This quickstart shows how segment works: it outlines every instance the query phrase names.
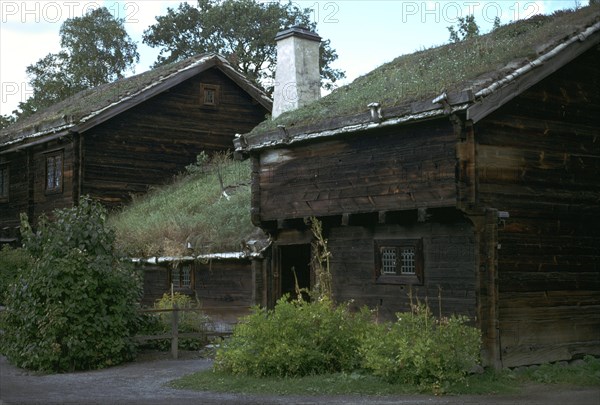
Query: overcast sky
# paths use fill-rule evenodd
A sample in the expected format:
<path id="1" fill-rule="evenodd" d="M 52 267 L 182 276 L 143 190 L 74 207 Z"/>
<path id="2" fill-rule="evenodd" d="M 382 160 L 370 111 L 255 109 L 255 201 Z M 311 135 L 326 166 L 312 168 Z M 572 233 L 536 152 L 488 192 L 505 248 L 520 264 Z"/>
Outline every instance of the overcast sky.
<path id="1" fill-rule="evenodd" d="M 411 1 L 389 0 L 374 1 L 360 0 L 293 0 L 299 7 L 313 9 L 312 17 L 317 23 L 317 32 L 325 39 L 330 39 L 332 47 L 337 51 L 339 58 L 334 67 L 344 69 L 348 77 L 343 83 L 349 82 L 397 56 L 448 42 L 448 26 L 456 24 L 458 17 L 474 14 L 483 33 L 489 31 L 496 16 L 504 23 L 529 17 L 536 14 L 548 14 L 560 9 L 587 5 L 589 0 L 514 1 L 510 0 L 482 1 Z M 142 43 L 142 32 L 155 22 L 155 16 L 165 14 L 168 7 L 176 8 L 181 1 L 165 0 L 124 1 L 110 0 L 82 1 L 69 0 L 63 1 L 1 0 L 0 8 L 0 114 L 10 114 L 18 104 L 32 94 L 27 84 L 26 67 L 47 55 L 59 51 L 59 28 L 66 18 L 83 16 L 89 9 L 105 6 L 117 17 L 125 19 L 125 26 L 129 34 L 137 44 L 141 57 L 134 73 L 145 72 L 156 59 L 159 50 L 150 48 Z M 197 1 L 187 1 L 193 5 Z"/>

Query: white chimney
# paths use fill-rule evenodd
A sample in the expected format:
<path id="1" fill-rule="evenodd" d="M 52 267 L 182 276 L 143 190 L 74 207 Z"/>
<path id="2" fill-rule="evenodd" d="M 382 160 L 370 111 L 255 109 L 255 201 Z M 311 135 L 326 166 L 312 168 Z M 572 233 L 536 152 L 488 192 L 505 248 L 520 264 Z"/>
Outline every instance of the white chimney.
<path id="1" fill-rule="evenodd" d="M 275 38 L 277 45 L 277 62 L 275 78 L 274 99 L 272 117 L 275 118 L 284 112 L 296 109 L 312 102 L 320 98 L 320 83 L 319 52 L 321 37 L 315 33 L 305 28 L 296 26 L 278 33 Z"/>

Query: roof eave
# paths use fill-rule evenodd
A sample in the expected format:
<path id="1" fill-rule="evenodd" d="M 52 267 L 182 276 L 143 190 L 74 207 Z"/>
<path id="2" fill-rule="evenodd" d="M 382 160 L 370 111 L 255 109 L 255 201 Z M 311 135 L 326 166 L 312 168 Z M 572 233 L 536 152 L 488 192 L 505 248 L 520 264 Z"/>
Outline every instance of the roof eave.
<path id="1" fill-rule="evenodd" d="M 19 149 L 44 142 L 50 139 L 56 138 L 56 133 L 67 129 L 71 132 L 84 132 L 118 115 L 206 70 L 216 67 L 237 84 L 267 110 L 271 112 L 272 102 L 264 92 L 255 86 L 244 76 L 233 68 L 227 60 L 216 54 L 207 54 L 207 55 L 166 76 L 149 84 L 136 92 L 86 115 L 74 122 L 57 126 L 48 125 L 44 130 L 27 133 L 17 137 L 0 145 L 2 148 L 11 145 L 20 145 L 10 148 L 10 150 Z M 27 142 L 27 139 L 40 138 L 34 142 Z M 7 153 L 6 150 L 0 153 Z"/>
<path id="2" fill-rule="evenodd" d="M 87 115 L 80 119 L 76 127 L 77 132 L 84 132 L 116 116 L 169 89 L 191 78 L 196 75 L 213 67 L 217 64 L 216 60 L 218 56 L 214 54 L 210 54 L 198 60 L 169 75 L 161 80 L 153 82 L 135 93 L 119 100 Z"/>
<path id="3" fill-rule="evenodd" d="M 216 261 L 239 260 L 244 260 L 261 259 L 263 256 L 263 251 L 258 252 L 229 252 L 181 256 L 160 256 L 154 257 L 132 258 L 126 258 L 125 260 L 131 261 L 132 263 L 143 264 L 156 264 L 173 263 L 199 261 Z"/>
<path id="4" fill-rule="evenodd" d="M 235 151 L 239 154 L 245 154 L 267 148 L 282 145 L 288 145 L 313 139 L 328 137 L 397 125 L 443 117 L 465 110 L 473 99 L 473 92 L 468 89 L 463 91 L 449 95 L 445 93 L 433 99 L 385 109 L 375 102 L 364 107 L 376 108 L 376 111 L 361 113 L 322 123 L 295 128 L 287 128 L 279 125 L 277 130 L 272 130 L 254 134 L 238 135 L 234 141 Z"/>
<path id="5" fill-rule="evenodd" d="M 199 60 L 171 74 L 164 80 L 158 83 L 153 83 L 131 96 L 125 98 L 105 107 L 101 110 L 92 113 L 81 119 L 77 127 L 78 132 L 83 132 L 125 111 L 130 109 L 151 98 L 191 78 L 200 73 L 215 67 L 217 68 L 248 93 L 267 110 L 271 111 L 272 105 L 270 99 L 259 89 L 255 86 L 244 76 L 233 68 L 228 61 L 217 54 L 211 54 L 206 57 Z"/>
<path id="6" fill-rule="evenodd" d="M 600 22 L 591 26 L 583 32 L 558 45 L 529 63 L 483 89 L 479 90 L 475 95 L 475 102 L 467 110 L 467 119 L 477 123 L 528 89 L 587 51 L 600 43 Z"/>
<path id="7" fill-rule="evenodd" d="M 19 151 L 20 150 L 64 137 L 77 131 L 72 130 L 76 126 L 73 124 L 66 124 L 66 125 L 54 128 L 44 131 L 40 131 L 27 136 L 12 140 L 1 145 L 0 155 Z"/>
<path id="8" fill-rule="evenodd" d="M 232 80 L 253 98 L 264 108 L 270 112 L 272 108 L 273 101 L 260 89 L 247 78 L 231 66 L 229 62 L 221 56 L 217 56 L 216 64 L 224 74 Z"/>
<path id="9" fill-rule="evenodd" d="M 578 34 L 556 46 L 536 59 L 473 94 L 469 89 L 452 96 L 441 95 L 429 103 L 434 105 L 434 109 L 427 107 L 428 101 L 413 104 L 423 108 L 411 108 L 411 111 L 403 114 L 382 114 L 387 118 L 377 121 L 367 114 L 359 114 L 350 118 L 364 117 L 358 120 L 349 119 L 350 124 L 333 127 L 320 123 L 295 129 L 281 127 L 277 130 L 272 130 L 237 136 L 233 143 L 238 157 L 263 149 L 318 138 L 369 130 L 381 127 L 419 121 L 450 114 L 459 111 L 466 111 L 466 118 L 476 123 L 484 118 L 529 88 L 547 77 L 600 42 L 600 23 L 596 23 Z"/>

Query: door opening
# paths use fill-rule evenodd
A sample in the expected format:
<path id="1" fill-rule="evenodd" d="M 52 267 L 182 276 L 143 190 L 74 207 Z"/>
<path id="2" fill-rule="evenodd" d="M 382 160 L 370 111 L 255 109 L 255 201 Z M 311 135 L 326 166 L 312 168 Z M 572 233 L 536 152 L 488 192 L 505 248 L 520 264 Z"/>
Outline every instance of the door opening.
<path id="1" fill-rule="evenodd" d="M 300 245 L 279 246 L 281 256 L 280 267 L 281 276 L 280 293 L 280 297 L 287 293 L 293 299 L 297 298 L 294 273 L 295 273 L 300 289 L 304 289 L 308 290 L 311 286 L 311 246 L 307 244 Z M 302 294 L 305 300 L 309 299 L 308 294 Z"/>

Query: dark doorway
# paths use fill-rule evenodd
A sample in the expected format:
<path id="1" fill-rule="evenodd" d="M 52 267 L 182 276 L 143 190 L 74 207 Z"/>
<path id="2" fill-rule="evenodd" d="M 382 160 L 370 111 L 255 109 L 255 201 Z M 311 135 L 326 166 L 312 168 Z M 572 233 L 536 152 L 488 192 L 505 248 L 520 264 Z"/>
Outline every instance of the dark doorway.
<path id="1" fill-rule="evenodd" d="M 296 275 L 300 289 L 309 289 L 311 286 L 311 246 L 308 244 L 296 245 L 280 246 L 281 262 L 280 260 L 281 282 L 281 287 L 280 292 L 282 296 L 287 293 L 293 298 L 297 298 L 295 284 L 294 271 Z M 304 299 L 308 299 L 307 295 L 303 294 Z"/>

